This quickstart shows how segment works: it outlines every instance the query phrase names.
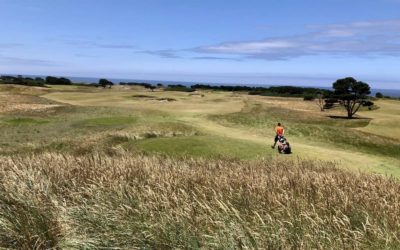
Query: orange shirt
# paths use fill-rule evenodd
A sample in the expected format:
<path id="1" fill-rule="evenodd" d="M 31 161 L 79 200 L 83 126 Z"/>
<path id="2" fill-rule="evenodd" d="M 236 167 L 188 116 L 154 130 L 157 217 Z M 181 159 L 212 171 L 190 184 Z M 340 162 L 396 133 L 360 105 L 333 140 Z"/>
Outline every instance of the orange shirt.
<path id="1" fill-rule="evenodd" d="M 284 128 L 281 126 L 277 126 L 275 129 L 277 135 L 278 135 L 282 136 L 284 133 Z"/>

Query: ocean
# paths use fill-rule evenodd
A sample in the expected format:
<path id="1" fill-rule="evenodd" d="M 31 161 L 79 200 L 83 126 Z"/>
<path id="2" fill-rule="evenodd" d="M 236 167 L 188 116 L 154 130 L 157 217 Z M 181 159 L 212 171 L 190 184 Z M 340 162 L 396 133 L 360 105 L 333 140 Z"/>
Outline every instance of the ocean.
<path id="1" fill-rule="evenodd" d="M 395 90 L 397 89 L 371 89 L 371 96 L 376 96 L 374 95 L 378 92 L 381 92 L 383 95 L 393 97 L 400 98 L 400 91 L 399 89 Z"/>

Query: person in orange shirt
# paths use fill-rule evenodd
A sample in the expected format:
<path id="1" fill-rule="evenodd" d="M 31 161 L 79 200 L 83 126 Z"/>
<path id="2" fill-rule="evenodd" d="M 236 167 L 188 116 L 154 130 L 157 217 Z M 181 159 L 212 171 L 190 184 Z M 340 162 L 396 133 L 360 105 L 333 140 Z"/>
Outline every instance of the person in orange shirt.
<path id="1" fill-rule="evenodd" d="M 276 144 L 279 139 L 280 136 L 281 138 L 284 134 L 284 127 L 280 124 L 282 123 L 278 123 L 276 127 L 275 128 L 276 135 L 274 141 L 274 145 L 270 147 L 275 148 Z"/>

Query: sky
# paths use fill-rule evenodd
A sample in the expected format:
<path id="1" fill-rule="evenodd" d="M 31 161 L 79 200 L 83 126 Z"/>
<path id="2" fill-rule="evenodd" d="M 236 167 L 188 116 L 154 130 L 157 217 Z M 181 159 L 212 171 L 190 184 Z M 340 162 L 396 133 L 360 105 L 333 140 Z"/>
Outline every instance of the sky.
<path id="1" fill-rule="evenodd" d="M 145 0 L 0 0 L 0 74 L 45 75 L 179 81 L 210 83 L 329 86 L 337 79 L 349 76 L 368 83 L 374 88 L 385 88 L 400 89 L 400 0 L 280 0 L 228 0 Z"/>

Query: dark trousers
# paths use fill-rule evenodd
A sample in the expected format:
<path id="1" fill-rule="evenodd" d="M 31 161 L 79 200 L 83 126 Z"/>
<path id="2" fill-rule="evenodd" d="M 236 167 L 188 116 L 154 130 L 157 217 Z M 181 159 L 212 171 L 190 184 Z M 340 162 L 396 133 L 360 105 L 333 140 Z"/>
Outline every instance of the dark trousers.
<path id="1" fill-rule="evenodd" d="M 276 135 L 274 141 L 274 147 L 279 139 L 279 135 Z"/>

